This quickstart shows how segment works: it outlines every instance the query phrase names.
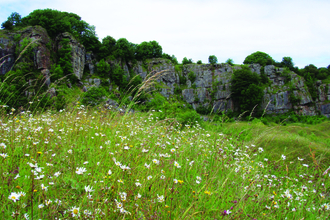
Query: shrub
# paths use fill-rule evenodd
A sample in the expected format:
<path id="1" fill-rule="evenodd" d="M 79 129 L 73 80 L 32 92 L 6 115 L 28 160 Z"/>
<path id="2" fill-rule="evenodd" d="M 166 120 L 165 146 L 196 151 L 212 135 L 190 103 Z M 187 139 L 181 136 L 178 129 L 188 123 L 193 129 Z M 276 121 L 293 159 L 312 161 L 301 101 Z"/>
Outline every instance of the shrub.
<path id="1" fill-rule="evenodd" d="M 216 56 L 214 55 L 210 55 L 208 59 L 209 63 L 212 64 L 212 65 L 217 63 L 218 61 Z"/>
<path id="2" fill-rule="evenodd" d="M 192 110 L 188 111 L 185 111 L 181 113 L 178 114 L 177 118 L 178 120 L 182 125 L 191 124 L 193 125 L 201 121 L 200 116 L 196 111 Z"/>
<path id="3" fill-rule="evenodd" d="M 107 94 L 106 91 L 101 87 L 92 87 L 84 94 L 82 99 L 81 102 L 82 104 L 86 105 L 90 105 L 94 106 L 99 104 L 103 101 L 103 97 L 108 95 Z"/>
<path id="4" fill-rule="evenodd" d="M 188 75 L 188 79 L 190 80 L 192 84 L 195 82 L 196 78 L 196 74 L 194 72 L 190 71 Z"/>
<path id="5" fill-rule="evenodd" d="M 258 51 L 254 53 L 253 53 L 245 58 L 244 62 L 242 63 L 247 64 L 252 64 L 257 63 L 261 65 L 262 66 L 274 64 L 275 62 L 270 55 L 267 54 L 263 52 Z"/>
<path id="6" fill-rule="evenodd" d="M 234 59 L 228 58 L 226 61 L 226 63 L 232 66 L 234 65 L 233 60 Z"/>
<path id="7" fill-rule="evenodd" d="M 198 59 L 197 64 L 202 64 L 202 62 L 203 61 L 199 60 Z"/>
<path id="8" fill-rule="evenodd" d="M 256 105 L 261 103 L 263 96 L 263 90 L 260 85 L 261 80 L 259 74 L 251 72 L 250 68 L 244 67 L 242 69 L 235 71 L 232 77 L 231 88 L 231 95 L 235 104 L 238 108 L 241 113 L 245 111 L 251 111 Z"/>
<path id="9" fill-rule="evenodd" d="M 189 59 L 189 60 L 185 57 L 184 56 L 182 63 L 184 65 L 188 64 L 192 64 L 193 63 L 192 59 Z"/>

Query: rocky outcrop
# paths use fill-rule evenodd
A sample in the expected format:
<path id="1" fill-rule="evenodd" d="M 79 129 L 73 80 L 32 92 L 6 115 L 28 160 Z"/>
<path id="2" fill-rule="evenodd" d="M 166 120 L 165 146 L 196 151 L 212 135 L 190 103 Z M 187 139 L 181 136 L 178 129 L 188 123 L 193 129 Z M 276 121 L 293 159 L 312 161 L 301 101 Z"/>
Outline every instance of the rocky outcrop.
<path id="1" fill-rule="evenodd" d="M 61 49 L 61 45 L 60 43 L 64 38 L 69 39 L 69 43 L 72 49 L 71 54 L 72 55 L 71 60 L 72 65 L 73 69 L 73 73 L 76 75 L 79 80 L 82 79 L 83 73 L 84 72 L 86 55 L 85 47 L 81 44 L 69 33 L 62 33 L 56 37 L 55 43 L 57 46 L 57 50 L 59 50 Z"/>
<path id="2" fill-rule="evenodd" d="M 4 74 L 11 70 L 16 60 L 16 63 L 22 62 L 28 62 L 24 57 L 24 48 L 22 48 L 22 44 L 25 38 L 30 42 L 32 42 L 27 49 L 33 48 L 33 64 L 35 68 L 41 71 L 44 75 L 47 82 L 50 83 L 49 78 L 49 70 L 51 65 L 50 54 L 50 47 L 51 49 L 50 39 L 46 31 L 42 27 L 38 26 L 28 27 L 22 30 L 15 32 L 10 32 L 2 31 L 0 37 L 0 57 L 5 57 L 0 61 L 5 61 L 1 67 L 0 74 Z"/>

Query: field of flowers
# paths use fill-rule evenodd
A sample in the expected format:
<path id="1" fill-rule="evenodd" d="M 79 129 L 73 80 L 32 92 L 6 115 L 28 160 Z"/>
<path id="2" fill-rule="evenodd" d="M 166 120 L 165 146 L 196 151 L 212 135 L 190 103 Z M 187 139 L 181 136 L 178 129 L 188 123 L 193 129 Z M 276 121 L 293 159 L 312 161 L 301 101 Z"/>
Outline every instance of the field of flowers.
<path id="1" fill-rule="evenodd" d="M 253 143 L 245 142 L 233 135 L 226 135 L 211 129 L 204 129 L 200 124 L 181 126 L 175 119 L 157 120 L 152 112 L 121 115 L 105 109 L 89 110 L 78 104 L 73 111 L 48 112 L 32 115 L 29 111 L 0 117 L 0 179 L 1 213 L 2 219 L 180 219 L 325 219 L 330 217 L 330 169 L 317 163 L 312 150 L 310 156 L 314 162 L 308 164 L 305 158 L 298 157 L 292 161 L 287 160 L 285 152 L 275 160 L 269 160 L 270 153 Z"/>

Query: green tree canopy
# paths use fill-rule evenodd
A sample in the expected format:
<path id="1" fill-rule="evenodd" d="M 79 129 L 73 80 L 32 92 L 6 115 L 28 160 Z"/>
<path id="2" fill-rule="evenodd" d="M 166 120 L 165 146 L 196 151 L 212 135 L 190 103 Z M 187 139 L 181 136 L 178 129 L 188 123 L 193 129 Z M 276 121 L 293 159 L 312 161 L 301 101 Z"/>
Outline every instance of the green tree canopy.
<path id="1" fill-rule="evenodd" d="M 115 49 L 114 54 L 116 58 L 120 58 L 124 61 L 126 62 L 135 60 L 135 57 L 136 45 L 130 42 L 125 38 L 120 38 L 117 42 L 115 46 Z"/>
<path id="2" fill-rule="evenodd" d="M 1 24 L 1 28 L 3 29 L 12 30 L 14 26 L 20 26 L 21 24 L 21 14 L 20 16 L 17 12 L 13 12 L 7 19 L 6 21 Z"/>
<path id="3" fill-rule="evenodd" d="M 212 64 L 216 64 L 218 61 L 216 56 L 214 55 L 210 55 L 208 59 L 209 63 Z"/>
<path id="4" fill-rule="evenodd" d="M 177 58 L 173 55 L 172 56 L 168 54 L 164 53 L 162 54 L 162 58 L 168 59 L 175 65 L 179 64 L 178 63 L 178 62 Z"/>
<path id="5" fill-rule="evenodd" d="M 235 104 L 238 108 L 240 113 L 247 111 L 251 111 L 256 105 L 261 103 L 263 96 L 263 90 L 261 86 L 260 87 L 261 81 L 260 76 L 256 73 L 252 72 L 248 67 L 244 67 L 241 69 L 235 71 L 232 77 L 231 86 L 231 96 Z"/>
<path id="6" fill-rule="evenodd" d="M 151 41 L 149 42 L 143 42 L 136 47 L 136 59 L 139 60 L 143 60 L 151 58 L 157 58 L 162 57 L 162 47 L 155 41 Z"/>
<path id="7" fill-rule="evenodd" d="M 102 59 L 107 57 L 113 55 L 114 51 L 115 51 L 116 41 L 113 37 L 109 36 L 106 36 L 106 37 L 102 39 L 102 44 L 100 48 L 99 57 Z"/>
<path id="8" fill-rule="evenodd" d="M 183 66 L 184 65 L 188 64 L 192 64 L 193 63 L 192 59 L 187 59 L 187 57 L 184 57 L 182 61 Z"/>
<path id="9" fill-rule="evenodd" d="M 274 64 L 275 62 L 270 55 L 267 54 L 263 52 L 258 51 L 254 53 L 253 53 L 245 58 L 244 62 L 242 63 L 247 64 L 255 64 L 257 63 L 261 65 L 261 66 L 270 65 Z"/>
<path id="10" fill-rule="evenodd" d="M 294 68 L 294 64 L 291 57 L 283 57 L 282 60 L 281 64 L 282 62 L 282 64 L 290 69 L 293 69 Z"/>

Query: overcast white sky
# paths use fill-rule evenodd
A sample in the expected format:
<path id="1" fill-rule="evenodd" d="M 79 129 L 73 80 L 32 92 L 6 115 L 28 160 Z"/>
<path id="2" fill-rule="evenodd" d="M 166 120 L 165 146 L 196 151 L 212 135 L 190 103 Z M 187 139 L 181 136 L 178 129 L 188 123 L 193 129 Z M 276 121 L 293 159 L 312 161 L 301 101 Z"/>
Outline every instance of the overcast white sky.
<path id="1" fill-rule="evenodd" d="M 75 13 L 82 17 L 89 24 L 96 26 L 96 32 L 100 40 L 109 34 L 116 39 L 124 38 L 133 43 L 155 40 L 162 46 L 164 52 L 177 57 L 180 63 L 184 57 L 192 58 L 194 62 L 201 60 L 207 64 L 209 55 L 216 55 L 219 62 L 224 62 L 229 58 L 233 59 L 234 63 L 241 64 L 247 56 L 256 51 L 266 52 L 277 61 L 281 61 L 283 56 L 291 56 L 296 66 L 302 68 L 310 63 L 320 67 L 327 67 L 330 63 L 330 0 L 324 0 L 199 0 L 103 0 L 21 0 L 0 0 L 0 24 L 13 12 L 17 12 L 23 17 L 36 9 L 43 9 L 48 8 Z"/>

